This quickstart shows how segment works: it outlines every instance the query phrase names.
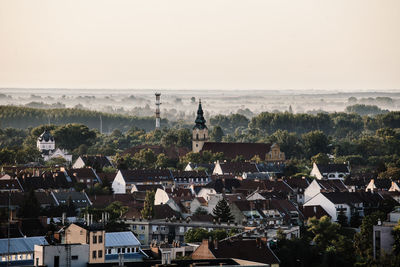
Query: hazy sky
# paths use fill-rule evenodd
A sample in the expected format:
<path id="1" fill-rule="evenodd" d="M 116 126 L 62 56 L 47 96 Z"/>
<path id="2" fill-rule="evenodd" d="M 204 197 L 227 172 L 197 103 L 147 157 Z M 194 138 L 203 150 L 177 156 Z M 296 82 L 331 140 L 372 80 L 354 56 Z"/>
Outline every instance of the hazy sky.
<path id="1" fill-rule="evenodd" d="M 139 1 L 129 0 L 34 0 L 0 0 L 0 87 L 52 87 L 75 88 L 156 88 L 285 89 L 315 88 L 330 89 L 400 89 L 400 0 L 196 0 L 143 0 Z"/>

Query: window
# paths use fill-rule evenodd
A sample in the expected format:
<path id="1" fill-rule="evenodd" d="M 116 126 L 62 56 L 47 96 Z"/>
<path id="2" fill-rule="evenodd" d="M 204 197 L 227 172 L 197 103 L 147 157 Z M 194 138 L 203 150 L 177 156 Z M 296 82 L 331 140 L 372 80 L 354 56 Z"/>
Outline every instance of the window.
<path id="1" fill-rule="evenodd" d="M 93 235 L 92 239 L 92 243 L 95 244 L 97 243 L 97 236 L 95 235 Z"/>
<path id="2" fill-rule="evenodd" d="M 133 225 L 132 228 L 134 230 L 136 230 L 136 225 Z"/>
<path id="3" fill-rule="evenodd" d="M 97 258 L 97 251 L 93 251 L 92 254 L 92 258 L 95 259 Z"/>
<path id="4" fill-rule="evenodd" d="M 125 253 L 125 248 L 122 248 L 122 253 Z"/>
<path id="5" fill-rule="evenodd" d="M 103 243 L 103 237 L 101 234 L 98 238 L 99 243 Z"/>
<path id="6" fill-rule="evenodd" d="M 118 254 L 121 253 L 121 248 L 118 248 L 117 251 Z"/>
<path id="7" fill-rule="evenodd" d="M 145 226 L 141 226 L 140 228 L 141 230 L 145 230 Z"/>
<path id="8" fill-rule="evenodd" d="M 103 251 L 102 250 L 98 250 L 98 258 L 102 258 L 103 254 Z"/>
<path id="9" fill-rule="evenodd" d="M 73 260 L 78 260 L 78 255 L 74 255 L 70 258 Z"/>

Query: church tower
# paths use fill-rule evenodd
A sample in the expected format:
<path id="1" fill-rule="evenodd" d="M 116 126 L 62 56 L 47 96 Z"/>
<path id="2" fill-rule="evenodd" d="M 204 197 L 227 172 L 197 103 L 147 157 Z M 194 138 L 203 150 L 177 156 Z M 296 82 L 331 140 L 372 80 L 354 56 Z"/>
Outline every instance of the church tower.
<path id="1" fill-rule="evenodd" d="M 205 126 L 206 120 L 204 119 L 203 112 L 201 103 L 200 99 L 197 112 L 197 116 L 195 122 L 195 126 L 193 127 L 192 146 L 192 151 L 195 152 L 199 152 L 202 150 L 204 143 L 208 141 L 209 140 L 208 133 L 208 129 L 206 125 Z"/>

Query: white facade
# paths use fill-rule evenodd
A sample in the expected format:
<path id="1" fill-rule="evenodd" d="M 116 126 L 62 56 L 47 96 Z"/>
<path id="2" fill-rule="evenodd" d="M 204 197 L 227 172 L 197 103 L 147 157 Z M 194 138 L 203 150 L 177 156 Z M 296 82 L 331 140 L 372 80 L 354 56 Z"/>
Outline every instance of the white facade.
<path id="1" fill-rule="evenodd" d="M 217 161 L 214 168 L 213 173 L 215 175 L 222 175 L 224 174 L 221 166 L 219 161 Z"/>
<path id="2" fill-rule="evenodd" d="M 322 188 L 321 187 L 316 180 L 313 180 L 310 184 L 305 190 L 304 193 L 304 201 L 306 202 L 315 196 L 320 193 Z"/>
<path id="3" fill-rule="evenodd" d="M 112 187 L 114 194 L 126 194 L 127 190 L 128 190 L 126 184 L 125 180 L 120 170 L 119 170 L 112 183 Z"/>
<path id="4" fill-rule="evenodd" d="M 76 169 L 79 168 L 83 168 L 87 165 L 85 163 L 80 156 L 79 156 L 77 160 L 76 160 L 72 166 L 72 168 Z"/>
<path id="5" fill-rule="evenodd" d="M 52 267 L 56 266 L 63 267 L 71 266 L 78 267 L 86 267 L 89 260 L 89 244 L 58 244 L 56 245 L 35 245 L 34 250 L 34 266 L 43 266 Z"/>
<path id="6" fill-rule="evenodd" d="M 167 203 L 170 199 L 169 195 L 167 194 L 165 190 L 158 188 L 155 194 L 155 196 L 154 205 L 158 205 L 167 204 Z"/>
<path id="7" fill-rule="evenodd" d="M 214 190 L 216 189 L 210 188 L 203 188 L 198 192 L 197 197 L 203 197 L 207 202 L 209 201 L 211 197 L 210 195 L 214 195 L 218 193 Z"/>
<path id="8" fill-rule="evenodd" d="M 350 174 L 350 172 L 337 172 L 321 173 L 316 163 L 314 161 L 313 166 L 313 168 L 310 173 L 310 176 L 313 176 L 320 180 L 323 179 L 339 179 L 344 180 L 345 176 L 346 176 Z"/>
<path id="9" fill-rule="evenodd" d="M 320 205 L 331 217 L 333 222 L 337 220 L 337 213 L 335 204 L 333 203 L 322 194 L 320 193 L 319 193 L 316 195 L 311 199 L 305 202 L 303 206 L 305 207 L 308 206 L 315 206 Z"/>
<path id="10" fill-rule="evenodd" d="M 64 150 L 62 150 L 58 148 L 54 151 L 49 152 L 49 154 L 47 155 L 43 155 L 44 160 L 46 161 L 57 158 L 62 158 L 66 160 L 68 162 L 72 162 L 72 155 L 66 153 L 68 152 Z"/>

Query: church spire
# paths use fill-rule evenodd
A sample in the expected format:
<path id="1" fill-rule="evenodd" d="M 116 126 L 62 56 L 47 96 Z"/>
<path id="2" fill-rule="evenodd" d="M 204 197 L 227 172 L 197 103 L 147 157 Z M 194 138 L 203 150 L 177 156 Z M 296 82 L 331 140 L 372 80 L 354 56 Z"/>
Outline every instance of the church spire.
<path id="1" fill-rule="evenodd" d="M 204 114 L 201 103 L 201 98 L 199 101 L 199 104 L 197 112 L 197 116 L 195 121 L 195 125 L 193 129 L 204 129 L 208 127 L 205 125 L 206 121 L 204 118 L 203 114 Z"/>

